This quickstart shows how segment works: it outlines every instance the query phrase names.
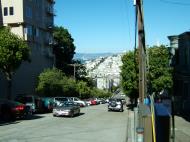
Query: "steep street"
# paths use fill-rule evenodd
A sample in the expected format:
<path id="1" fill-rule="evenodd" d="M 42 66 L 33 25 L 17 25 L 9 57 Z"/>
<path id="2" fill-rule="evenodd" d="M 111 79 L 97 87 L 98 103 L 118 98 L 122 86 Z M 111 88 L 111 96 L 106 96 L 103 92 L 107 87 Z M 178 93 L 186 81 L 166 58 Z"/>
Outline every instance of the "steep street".
<path id="1" fill-rule="evenodd" d="M 81 115 L 73 118 L 53 117 L 52 114 L 43 114 L 32 117 L 35 119 L 27 120 L 20 120 L 14 123 L 10 124 L 6 124 L 0 125 L 0 142 L 58 142 L 88 142 L 92 141 L 101 142 L 126 142 L 127 130 L 127 117 L 128 111 L 126 110 L 123 112 L 107 112 L 107 105 L 99 105 L 97 106 L 92 106 L 81 109 Z"/>

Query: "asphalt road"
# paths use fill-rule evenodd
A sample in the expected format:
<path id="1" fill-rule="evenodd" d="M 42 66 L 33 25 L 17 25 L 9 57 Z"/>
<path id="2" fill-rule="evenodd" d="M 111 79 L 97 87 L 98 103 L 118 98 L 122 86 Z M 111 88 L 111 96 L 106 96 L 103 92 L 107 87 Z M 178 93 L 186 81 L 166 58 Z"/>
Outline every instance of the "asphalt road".
<path id="1" fill-rule="evenodd" d="M 127 132 L 127 124 L 128 118 L 127 116 L 128 112 L 125 108 L 125 112 L 107 112 L 107 105 L 98 105 L 96 106 L 92 106 L 81 109 L 81 115 L 73 118 L 63 117 L 53 117 L 51 113 L 49 114 L 45 114 L 35 115 L 32 119 L 24 120 L 19 120 L 15 122 L 6 124 L 0 124 L 0 142 L 126 142 Z"/>

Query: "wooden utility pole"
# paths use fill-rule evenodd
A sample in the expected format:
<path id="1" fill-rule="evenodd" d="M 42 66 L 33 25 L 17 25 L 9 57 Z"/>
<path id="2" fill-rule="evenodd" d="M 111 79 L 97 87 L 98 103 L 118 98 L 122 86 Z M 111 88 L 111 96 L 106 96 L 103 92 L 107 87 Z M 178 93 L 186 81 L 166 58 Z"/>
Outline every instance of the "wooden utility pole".
<path id="1" fill-rule="evenodd" d="M 73 75 L 75 81 L 76 78 L 76 67 L 81 66 L 81 64 L 74 63 L 72 64 L 68 64 L 69 66 L 73 66 Z"/>
<path id="2" fill-rule="evenodd" d="M 138 28 L 138 49 L 139 65 L 139 97 L 140 103 L 142 103 L 146 94 L 147 87 L 146 82 L 146 54 L 145 39 L 144 22 L 143 9 L 143 5 L 142 7 L 143 1 L 144 0 L 136 0 L 136 10 L 137 14 L 136 12 L 138 19 L 137 18 Z"/>

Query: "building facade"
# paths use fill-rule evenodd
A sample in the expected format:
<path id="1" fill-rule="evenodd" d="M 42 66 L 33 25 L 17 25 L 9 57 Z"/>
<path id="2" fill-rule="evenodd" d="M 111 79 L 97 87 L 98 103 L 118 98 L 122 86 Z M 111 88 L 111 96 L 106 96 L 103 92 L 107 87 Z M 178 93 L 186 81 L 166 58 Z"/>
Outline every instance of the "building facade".
<path id="1" fill-rule="evenodd" d="M 53 0 L 1 0 L 2 24 L 6 26 L 10 27 L 11 31 L 12 32 L 25 40 L 28 44 L 31 50 L 31 57 L 30 55 L 31 63 L 24 62 L 14 75 L 13 80 L 13 84 L 12 93 L 13 95 L 26 93 L 27 94 L 34 94 L 37 81 L 37 76 L 46 68 L 52 68 L 54 61 L 54 56 L 52 50 L 53 39 L 53 35 L 54 15 L 55 15 L 54 10 L 54 5 L 55 1 Z M 1 75 L 0 82 L 0 97 L 3 97 L 6 93 L 6 83 L 5 79 L 3 75 Z"/>
<path id="2" fill-rule="evenodd" d="M 174 88 L 173 93 L 175 98 L 176 106 L 175 104 L 177 111 L 181 112 L 180 111 L 182 110 L 186 112 L 189 112 L 190 110 L 190 32 L 186 32 L 176 36 L 169 36 L 170 44 L 172 50 L 170 51 L 176 51 L 170 53 L 174 53 L 173 58 L 173 62 L 172 64 L 174 68 L 174 73 L 173 77 L 174 83 Z"/>

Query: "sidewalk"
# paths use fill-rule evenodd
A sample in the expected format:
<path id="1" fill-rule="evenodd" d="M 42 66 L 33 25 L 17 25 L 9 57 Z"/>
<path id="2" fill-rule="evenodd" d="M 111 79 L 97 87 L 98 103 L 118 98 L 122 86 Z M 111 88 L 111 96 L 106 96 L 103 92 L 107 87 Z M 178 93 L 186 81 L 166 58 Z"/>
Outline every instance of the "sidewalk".
<path id="1" fill-rule="evenodd" d="M 175 116 L 175 141 L 172 141 L 172 138 L 171 141 L 172 142 L 190 142 L 190 121 L 188 121 L 182 117 L 178 116 Z M 134 129 L 135 118 L 134 111 L 128 110 L 127 110 L 128 112 L 128 116 L 127 114 L 128 119 L 127 126 L 128 126 L 127 131 L 127 135 L 126 142 L 135 142 L 135 127 Z"/>
<path id="2" fill-rule="evenodd" d="M 127 117 L 128 117 L 127 127 L 128 125 L 127 130 L 127 135 L 126 142 L 135 142 L 135 135 L 134 131 L 135 133 L 134 124 L 135 126 L 134 122 L 134 118 L 135 120 L 134 115 L 134 111 L 132 111 L 128 109 L 127 111 L 128 111 Z"/>
<path id="3" fill-rule="evenodd" d="M 184 119 L 183 117 L 175 116 L 175 142 L 190 142 L 190 122 Z"/>

